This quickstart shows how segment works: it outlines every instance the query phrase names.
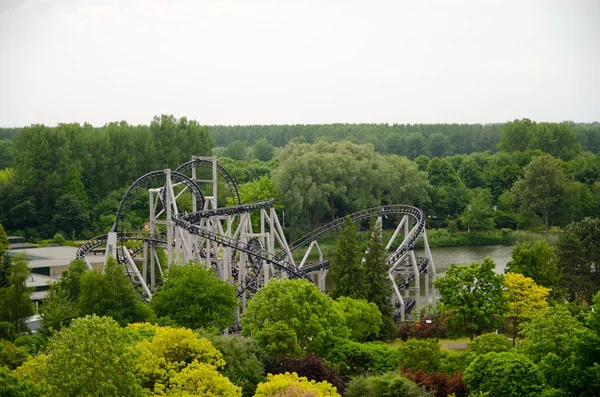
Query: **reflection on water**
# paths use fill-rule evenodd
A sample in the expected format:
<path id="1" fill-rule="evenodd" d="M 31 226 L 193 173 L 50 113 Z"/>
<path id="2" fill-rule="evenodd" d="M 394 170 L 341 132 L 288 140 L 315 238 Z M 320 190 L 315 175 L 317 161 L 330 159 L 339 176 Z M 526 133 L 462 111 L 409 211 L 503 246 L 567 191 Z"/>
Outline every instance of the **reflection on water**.
<path id="1" fill-rule="evenodd" d="M 432 257 L 438 276 L 442 275 L 451 264 L 464 265 L 473 262 L 482 262 L 486 257 L 490 257 L 496 264 L 495 272 L 499 274 L 503 274 L 507 263 L 511 260 L 511 252 L 514 246 L 458 246 L 456 247 L 451 247 L 431 248 Z M 421 249 L 415 250 L 416 256 L 424 256 L 424 251 Z"/>

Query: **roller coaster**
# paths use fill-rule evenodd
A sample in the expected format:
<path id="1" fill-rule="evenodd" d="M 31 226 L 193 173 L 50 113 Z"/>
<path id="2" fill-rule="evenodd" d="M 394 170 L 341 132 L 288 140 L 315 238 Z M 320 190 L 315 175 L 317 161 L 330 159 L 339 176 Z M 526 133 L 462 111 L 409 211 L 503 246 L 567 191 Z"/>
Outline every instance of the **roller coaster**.
<path id="1" fill-rule="evenodd" d="M 216 157 L 195 157 L 174 170 L 168 169 L 150 172 L 137 179 L 126 191 L 119 204 L 114 223 L 108 234 L 91 239 L 78 249 L 76 257 L 85 260 L 91 270 L 90 253 L 103 249 L 107 261 L 111 255 L 124 266 L 126 274 L 139 289 L 144 299 L 149 301 L 164 277 L 162 269 L 175 263 L 197 262 L 214 269 L 219 278 L 236 286 L 241 303 L 240 312 L 245 310 L 246 304 L 259 287 L 273 278 L 304 278 L 316 283 L 325 292 L 330 261 L 324 259 L 318 240 L 322 236 L 337 230 L 344 224 L 341 218 L 316 229 L 288 245 L 272 199 L 242 204 L 236 182 L 229 172 L 217 162 Z M 432 306 L 435 310 L 435 293 L 432 286 L 436 273 L 427 239 L 424 214 L 419 208 L 405 205 L 388 205 L 368 209 L 349 215 L 356 222 L 375 217 L 381 222 L 383 217 L 397 221 L 396 228 L 386 247 L 388 254 L 388 275 L 394 287 L 389 296 L 395 303 L 394 321 L 419 318 L 421 305 L 422 291 L 425 299 L 425 312 Z M 145 232 L 129 233 L 127 216 L 133 206 L 146 191 L 150 210 Z M 425 256 L 417 258 L 414 251 L 418 240 L 423 240 Z M 224 195 L 217 195 L 220 186 L 225 187 L 229 205 L 218 206 Z M 299 263 L 294 258 L 294 253 L 299 258 L 302 249 L 307 249 Z M 318 258 L 317 262 L 307 262 L 315 253 Z M 204 195 L 201 185 L 212 194 Z M 424 288 L 421 292 L 421 280 Z"/>

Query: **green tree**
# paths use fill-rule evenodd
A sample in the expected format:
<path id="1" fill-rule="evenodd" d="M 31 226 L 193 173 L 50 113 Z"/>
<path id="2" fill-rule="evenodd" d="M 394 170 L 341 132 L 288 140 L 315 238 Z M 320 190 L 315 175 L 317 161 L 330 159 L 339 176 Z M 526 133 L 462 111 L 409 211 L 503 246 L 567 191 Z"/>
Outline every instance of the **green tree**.
<path id="1" fill-rule="evenodd" d="M 458 170 L 458 174 L 460 178 L 463 183 L 467 188 L 472 189 L 484 186 L 484 176 L 482 171 L 480 167 L 475 160 L 471 157 L 466 157 L 462 162 Z"/>
<path id="2" fill-rule="evenodd" d="M 472 263 L 468 266 L 458 266 L 453 264 L 446 272 L 444 276 L 435 281 L 434 285 L 439 291 L 441 295 L 440 301 L 450 313 L 447 323 L 450 327 L 459 333 L 467 334 L 473 341 L 474 334 L 486 330 L 494 330 L 502 324 L 502 315 L 505 310 L 505 300 L 502 289 L 502 276 L 494 273 L 495 263 L 488 257 L 481 263 Z"/>
<path id="3" fill-rule="evenodd" d="M 585 218 L 580 221 L 568 225 L 560 236 L 557 245 L 558 266 L 563 275 L 563 284 L 569 295 L 569 300 L 584 302 L 591 304 L 593 295 L 600 289 L 600 218 Z"/>
<path id="4" fill-rule="evenodd" d="M 105 395 L 116 395 L 143 396 L 142 389 L 132 371 L 134 362 L 134 358 L 128 346 L 125 333 L 114 320 L 106 317 L 98 317 L 94 315 L 73 320 L 70 327 L 63 329 L 52 337 L 47 351 L 48 357 L 42 375 L 45 382 L 50 387 L 50 395 L 57 396 L 90 395 L 98 396 Z"/>
<path id="5" fill-rule="evenodd" d="M 379 218 L 373 218 L 369 229 L 370 237 L 365 254 L 364 271 L 364 287 L 361 288 L 366 290 L 366 299 L 376 305 L 381 313 L 383 321 L 382 331 L 380 336 L 384 338 L 388 338 L 392 337 L 394 325 L 392 320 L 393 310 L 391 302 L 392 282 L 389 277 L 388 273 L 387 254 L 383 243 L 381 222 Z"/>
<path id="6" fill-rule="evenodd" d="M 154 294 L 151 304 L 158 317 L 166 316 L 171 318 L 178 325 L 190 328 L 211 327 L 223 329 L 231 325 L 234 320 L 234 311 L 237 305 L 235 294 L 235 287 L 230 285 L 225 281 L 219 280 L 214 272 L 199 264 L 189 263 L 185 265 L 172 265 L 167 274 L 165 284 Z"/>
<path id="7" fill-rule="evenodd" d="M 400 360 L 399 367 L 405 369 L 409 369 L 415 372 L 420 369 L 427 373 L 437 371 L 442 357 L 442 352 L 439 343 L 437 339 L 410 339 L 399 347 L 400 354 Z"/>
<path id="8" fill-rule="evenodd" d="M 374 376 L 370 376 L 362 375 L 354 377 L 350 382 L 346 394 L 347 397 L 377 397 L 381 396 L 400 397 L 432 397 L 434 394 L 427 391 L 408 379 L 402 376 L 397 372 L 393 371 L 382 375 Z"/>
<path id="9" fill-rule="evenodd" d="M 520 332 L 525 338 L 520 347 L 523 353 L 540 366 L 549 385 L 562 388 L 566 380 L 565 375 L 569 373 L 572 362 L 573 353 L 577 342 L 577 337 L 580 333 L 585 331 L 585 327 L 563 306 L 557 305 L 543 310 L 539 315 L 523 325 Z"/>
<path id="10" fill-rule="evenodd" d="M 504 293 L 507 303 L 507 309 L 505 315 L 511 319 L 513 330 L 513 346 L 515 346 L 518 332 L 519 325 L 523 322 L 531 319 L 541 310 L 548 306 L 547 297 L 550 289 L 536 285 L 533 279 L 526 277 L 519 273 L 508 273 L 504 275 Z"/>
<path id="11" fill-rule="evenodd" d="M 510 351 L 512 347 L 510 342 L 508 338 L 503 335 L 492 333 L 488 333 L 480 336 L 469 342 L 468 345 L 467 350 L 472 353 L 476 355 L 482 355 L 490 352 L 494 352 L 498 353 L 508 351 Z"/>
<path id="12" fill-rule="evenodd" d="M 0 257 L 7 249 L 8 251 L 9 246 L 8 237 L 6 232 L 1 223 L 0 225 Z"/>
<path id="13" fill-rule="evenodd" d="M 10 274 L 7 279 L 10 286 L 0 289 L 0 321 L 6 321 L 13 324 L 18 333 L 28 330 L 25 324 L 26 318 L 34 314 L 34 304 L 30 299 L 33 288 L 27 287 L 26 282 L 29 276 L 30 272 L 27 260 L 23 257 L 16 257 L 11 261 Z"/>
<path id="14" fill-rule="evenodd" d="M 275 375 L 268 374 L 267 381 L 259 384 L 256 390 L 255 397 L 297 396 L 333 397 L 342 397 L 337 392 L 336 388 L 327 381 L 317 382 L 313 380 L 309 381 L 306 377 L 300 377 L 295 373 L 287 373 Z"/>
<path id="15" fill-rule="evenodd" d="M 234 384 L 242 388 L 242 395 L 245 397 L 251 397 L 256 389 L 257 384 L 265 380 L 263 363 L 260 360 L 262 353 L 256 342 L 253 338 L 249 338 L 234 336 L 211 335 L 207 337 L 211 342 L 222 354 L 226 364 L 221 372 L 226 377 Z"/>
<path id="16" fill-rule="evenodd" d="M 64 289 L 51 286 L 47 296 L 43 301 L 41 311 L 43 315 L 41 321 L 42 325 L 40 329 L 40 332 L 45 335 L 49 335 L 56 331 L 60 330 L 64 327 L 68 327 L 72 320 L 79 316 L 79 308 L 76 300 L 72 299 Z"/>
<path id="17" fill-rule="evenodd" d="M 347 297 L 339 297 L 334 303 L 334 308 L 341 314 L 344 319 L 344 323 L 350 331 L 350 338 L 359 342 L 363 342 L 376 339 L 380 335 L 380 330 L 383 324 L 381 312 L 374 303 L 361 299 L 354 299 Z"/>
<path id="18" fill-rule="evenodd" d="M 523 119 L 521 120 L 515 120 L 512 122 L 505 123 L 503 127 L 500 141 L 498 147 L 503 151 L 510 152 L 519 151 L 523 152 L 528 148 L 535 130 L 535 123 L 528 119 Z"/>
<path id="19" fill-rule="evenodd" d="M 78 198 L 74 193 L 66 193 L 58 198 L 55 204 L 55 214 L 52 220 L 56 230 L 64 231 L 70 236 L 72 235 L 79 236 L 83 230 L 89 226 L 90 220 L 89 212 L 86 203 Z"/>
<path id="20" fill-rule="evenodd" d="M 365 269 L 362 263 L 362 252 L 357 238 L 356 227 L 350 217 L 346 217 L 341 228 L 335 250 L 330 265 L 329 274 L 335 285 L 331 295 L 335 298 L 345 296 L 357 299 L 365 298 L 367 291 L 365 291 Z"/>
<path id="21" fill-rule="evenodd" d="M 247 141 L 233 141 L 226 147 L 223 153 L 223 156 L 231 158 L 235 160 L 245 160 L 247 156 Z"/>
<path id="22" fill-rule="evenodd" d="M 525 356 L 521 354 L 513 352 L 503 352 L 499 353 L 491 352 L 476 358 L 464 372 L 463 380 L 471 392 L 483 392 L 495 397 L 524 397 L 528 396 L 532 397 L 539 396 L 545 387 L 544 377 L 538 366 Z"/>
<path id="23" fill-rule="evenodd" d="M 35 383 L 29 379 L 20 380 L 20 379 L 12 374 L 7 367 L 0 366 L 0 395 L 7 397 L 41 397 L 47 395 L 43 387 Z"/>
<path id="24" fill-rule="evenodd" d="M 234 384 L 226 377 L 221 374 L 212 366 L 194 361 L 192 363 L 176 374 L 170 379 L 170 386 L 167 390 L 165 395 L 168 397 L 193 396 L 232 397 L 238 397 L 242 396 L 242 389 Z"/>
<path id="25" fill-rule="evenodd" d="M 254 158 L 263 161 L 269 161 L 273 158 L 274 152 L 274 148 L 272 144 L 267 140 L 263 138 L 257 140 L 253 146 L 252 150 Z"/>
<path id="26" fill-rule="evenodd" d="M 468 232 L 472 230 L 482 231 L 494 229 L 494 222 L 492 208 L 492 198 L 490 189 L 478 188 L 467 191 L 467 195 L 469 202 L 468 206 L 460 217 L 461 223 L 467 227 Z"/>
<path id="27" fill-rule="evenodd" d="M 80 282 L 81 291 L 78 301 L 80 315 L 94 314 L 102 316 L 110 316 L 122 326 L 135 322 L 151 321 L 155 315 L 149 306 L 143 303 L 139 295 L 124 273 L 124 269 L 112 256 L 107 262 L 103 271 L 94 270 L 85 272 L 81 277 Z"/>
<path id="28" fill-rule="evenodd" d="M 520 273 L 527 277 L 532 278 L 536 284 L 550 289 L 550 299 L 560 302 L 564 298 L 561 286 L 562 274 L 558 266 L 558 259 L 555 248 L 545 240 L 537 240 L 533 242 L 518 242 L 511 252 L 512 259 L 507 264 L 504 272 Z"/>
<path id="29" fill-rule="evenodd" d="M 532 212 L 540 214 L 545 221 L 546 233 L 549 233 L 550 227 L 550 216 L 557 210 L 557 206 L 564 191 L 567 181 L 563 171 L 558 161 L 549 155 L 534 157 L 530 164 L 525 167 L 524 172 L 524 176 L 513 185 L 512 190 L 518 198 L 520 209 L 522 213 Z"/>
<path id="30" fill-rule="evenodd" d="M 272 280 L 255 295 L 248 305 L 245 316 L 241 319 L 244 335 L 251 336 L 259 334 L 261 330 L 278 323 L 288 328 L 295 333 L 298 345 L 303 351 L 318 354 L 323 351 L 325 343 L 334 336 L 345 337 L 349 335 L 348 329 L 344 326 L 342 316 L 333 308 L 333 300 L 319 291 L 314 284 L 306 280 L 298 280 L 285 279 L 281 280 Z"/>

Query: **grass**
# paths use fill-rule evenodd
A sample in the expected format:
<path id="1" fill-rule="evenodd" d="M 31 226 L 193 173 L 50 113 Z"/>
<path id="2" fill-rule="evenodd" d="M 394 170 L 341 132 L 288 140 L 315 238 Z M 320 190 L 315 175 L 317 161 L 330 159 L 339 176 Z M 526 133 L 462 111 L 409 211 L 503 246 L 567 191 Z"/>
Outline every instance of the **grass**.
<path id="1" fill-rule="evenodd" d="M 439 339 L 439 343 L 441 347 L 453 350 L 460 350 L 464 349 L 470 340 L 468 336 L 456 339 Z M 404 342 L 399 338 L 394 340 L 387 342 L 388 346 L 395 348 L 400 347 Z"/>

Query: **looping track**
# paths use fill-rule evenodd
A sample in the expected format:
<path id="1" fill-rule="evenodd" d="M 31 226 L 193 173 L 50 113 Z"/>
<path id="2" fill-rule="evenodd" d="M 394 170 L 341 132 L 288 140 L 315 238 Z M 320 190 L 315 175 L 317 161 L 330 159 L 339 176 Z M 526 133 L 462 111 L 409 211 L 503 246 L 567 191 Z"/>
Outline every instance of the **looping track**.
<path id="1" fill-rule="evenodd" d="M 205 159 L 195 159 L 182 165 L 170 173 L 172 183 L 182 184 L 189 189 L 196 201 L 196 208 L 205 208 L 205 199 L 196 181 L 183 174 L 195 167 L 216 167 L 216 173 L 224 179 L 236 205 L 212 209 L 205 209 L 190 213 L 181 214 L 173 213 L 171 219 L 176 227 L 222 246 L 231 248 L 234 253 L 230 260 L 234 260 L 236 251 L 246 253 L 251 268 L 246 281 L 242 281 L 238 288 L 238 296 L 247 290 L 254 292 L 263 263 L 267 263 L 288 277 L 312 279 L 309 274 L 329 267 L 329 261 L 309 264 L 299 268 L 290 258 L 291 253 L 310 244 L 324 234 L 338 230 L 344 223 L 343 217 L 318 228 L 290 244 L 287 250 L 285 248 L 275 253 L 267 250 L 259 240 L 253 238 L 246 242 L 229 237 L 203 226 L 205 220 L 216 219 L 272 208 L 274 203 L 273 199 L 241 204 L 238 187 L 230 173 L 224 168 L 213 161 Z M 425 233 L 425 216 L 419 208 L 405 205 L 388 205 L 368 209 L 348 215 L 354 221 L 359 221 L 376 216 L 408 216 L 414 220 L 412 228 L 404 237 L 402 242 L 388 258 L 387 263 L 394 271 L 390 271 L 398 288 L 407 289 L 416 276 L 404 266 L 399 273 L 397 266 L 415 246 L 418 240 Z M 156 181 L 165 180 L 166 170 L 149 172 L 137 180 L 128 189 L 120 202 L 112 232 L 116 232 L 121 246 L 126 241 L 139 241 L 128 250 L 132 257 L 143 251 L 145 246 L 168 246 L 167 232 L 151 235 L 138 233 L 128 234 L 122 232 L 122 225 L 127 211 L 136 192 L 156 185 Z M 76 257 L 83 259 L 96 248 L 106 245 L 108 241 L 108 235 L 93 238 L 78 249 Z M 417 258 L 416 271 L 423 273 L 428 271 L 429 262 L 427 258 Z M 404 300 L 404 312 L 408 314 L 415 305 L 415 299 L 406 296 Z M 161 199 L 166 203 L 166 185 L 162 189 Z M 126 259 L 121 253 L 117 258 L 120 263 L 125 263 Z M 408 231 L 408 218 L 403 218 L 406 223 L 404 231 Z M 394 313 L 395 320 L 400 316 L 400 309 Z"/>

